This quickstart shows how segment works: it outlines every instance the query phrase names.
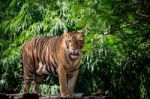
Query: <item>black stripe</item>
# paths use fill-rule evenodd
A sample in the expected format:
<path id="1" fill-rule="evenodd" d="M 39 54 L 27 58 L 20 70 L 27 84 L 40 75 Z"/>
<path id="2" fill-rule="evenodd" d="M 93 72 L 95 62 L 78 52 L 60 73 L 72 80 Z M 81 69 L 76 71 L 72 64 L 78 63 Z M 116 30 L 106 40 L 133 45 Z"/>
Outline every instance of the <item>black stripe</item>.
<path id="1" fill-rule="evenodd" d="M 51 73 L 53 73 L 55 76 L 56 72 L 56 68 L 54 64 L 53 63 L 49 63 L 50 68 L 49 66 Z"/>
<path id="2" fill-rule="evenodd" d="M 81 66 L 77 67 L 80 63 L 80 60 L 77 65 L 76 64 L 75 68 L 79 68 Z"/>
<path id="3" fill-rule="evenodd" d="M 32 52 L 32 60 L 31 64 L 32 64 L 31 66 L 32 68 L 31 67 L 32 71 L 35 71 L 35 59 L 33 51 Z M 35 72 L 34 73 L 35 75 Z"/>
<path id="4" fill-rule="evenodd" d="M 69 65 L 71 64 L 67 61 L 69 61 L 66 54 L 64 55 L 66 56 L 65 59 L 68 65 L 69 63 Z"/>
<path id="5" fill-rule="evenodd" d="M 56 66 L 57 68 L 58 66 L 55 59 L 53 57 L 54 61 L 54 68 Z"/>
<path id="6" fill-rule="evenodd" d="M 39 41 L 39 38 L 35 38 L 33 45 L 34 43 L 34 49 L 36 49 Z"/>
<path id="7" fill-rule="evenodd" d="M 54 67 L 54 73 L 52 74 L 56 75 L 57 71 L 56 73 L 56 67 Z"/>
<path id="8" fill-rule="evenodd" d="M 75 70 L 69 71 L 72 72 L 79 70 L 80 65 L 79 67 L 74 69 Z"/>
<path id="9" fill-rule="evenodd" d="M 69 72 L 73 72 L 78 70 L 80 66 L 79 67 L 80 60 L 77 65 L 74 67 L 76 68 Z M 77 68 L 77 66 L 78 66 L 78 67 Z"/>
<path id="10" fill-rule="evenodd" d="M 45 45 L 44 47 L 45 39 L 46 38 L 41 38 L 39 43 L 41 44 L 39 44 L 40 48 L 40 54 L 41 54 L 45 46 L 46 47 Z"/>
<path id="11" fill-rule="evenodd" d="M 70 73 L 78 70 L 80 66 L 76 68 L 69 72 Z M 67 70 L 67 69 L 65 65 L 62 66 L 65 68 L 66 72 Z"/>
<path id="12" fill-rule="evenodd" d="M 65 41 L 65 43 L 67 47 L 68 50 L 69 48 L 69 44 L 68 46 L 69 42 Z"/>
<path id="13" fill-rule="evenodd" d="M 50 75 L 50 73 L 52 73 L 51 69 L 49 69 L 49 65 L 46 65 L 46 69 Z"/>

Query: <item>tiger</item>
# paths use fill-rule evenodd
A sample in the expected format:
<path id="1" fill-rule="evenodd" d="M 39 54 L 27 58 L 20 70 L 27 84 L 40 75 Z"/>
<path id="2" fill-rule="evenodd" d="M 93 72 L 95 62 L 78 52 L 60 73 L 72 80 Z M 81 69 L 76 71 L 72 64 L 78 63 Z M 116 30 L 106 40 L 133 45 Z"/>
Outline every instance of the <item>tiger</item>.
<path id="1" fill-rule="evenodd" d="M 25 93 L 28 93 L 31 86 L 31 82 L 33 81 L 32 91 L 35 93 L 40 94 L 39 89 L 39 87 L 42 81 L 45 74 L 47 75 L 50 74 L 55 74 L 59 77 L 58 78 L 60 89 L 60 95 L 63 97 L 73 96 L 77 78 L 78 76 L 80 64 L 82 59 L 83 55 L 82 49 L 84 45 L 84 32 L 66 32 L 66 31 L 59 36 L 44 36 L 32 38 L 32 39 L 24 43 L 21 48 L 21 56 L 23 71 L 23 89 Z"/>

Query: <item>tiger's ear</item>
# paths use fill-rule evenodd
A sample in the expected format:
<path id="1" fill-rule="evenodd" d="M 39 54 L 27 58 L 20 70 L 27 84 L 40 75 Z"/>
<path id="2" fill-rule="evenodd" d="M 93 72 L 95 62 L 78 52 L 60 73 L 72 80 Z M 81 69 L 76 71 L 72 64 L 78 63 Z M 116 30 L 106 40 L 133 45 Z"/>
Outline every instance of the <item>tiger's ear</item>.
<path id="1" fill-rule="evenodd" d="M 65 29 L 63 33 L 64 38 L 65 37 L 68 37 L 68 33 L 66 29 Z"/>
<path id="2" fill-rule="evenodd" d="M 86 34 L 87 36 L 88 31 L 87 27 L 86 27 L 82 30 L 83 36 L 83 38 Z"/>
<path id="3" fill-rule="evenodd" d="M 85 33 L 82 31 L 83 32 L 79 32 L 79 36 L 83 38 L 84 38 Z"/>
<path id="4" fill-rule="evenodd" d="M 80 30 L 77 32 L 81 35 L 80 36 L 84 37 L 85 31 L 81 30 Z"/>
<path id="5" fill-rule="evenodd" d="M 83 38 L 85 34 L 85 32 L 81 32 L 82 36 Z"/>
<path id="6" fill-rule="evenodd" d="M 65 28 L 63 34 L 66 34 L 64 35 L 68 34 L 67 28 L 66 30 Z"/>

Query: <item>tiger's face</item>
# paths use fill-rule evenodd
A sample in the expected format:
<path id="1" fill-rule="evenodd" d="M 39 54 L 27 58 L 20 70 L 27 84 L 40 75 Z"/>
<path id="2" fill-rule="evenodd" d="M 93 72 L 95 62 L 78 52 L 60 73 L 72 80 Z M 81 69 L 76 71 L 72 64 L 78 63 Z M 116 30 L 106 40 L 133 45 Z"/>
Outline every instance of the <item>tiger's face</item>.
<path id="1" fill-rule="evenodd" d="M 70 33 L 65 33 L 63 34 L 65 39 L 64 38 L 65 44 L 65 46 L 68 52 L 70 58 L 75 59 L 79 57 L 80 57 L 81 53 L 81 50 L 84 44 L 84 33 L 82 32 L 68 32 Z"/>

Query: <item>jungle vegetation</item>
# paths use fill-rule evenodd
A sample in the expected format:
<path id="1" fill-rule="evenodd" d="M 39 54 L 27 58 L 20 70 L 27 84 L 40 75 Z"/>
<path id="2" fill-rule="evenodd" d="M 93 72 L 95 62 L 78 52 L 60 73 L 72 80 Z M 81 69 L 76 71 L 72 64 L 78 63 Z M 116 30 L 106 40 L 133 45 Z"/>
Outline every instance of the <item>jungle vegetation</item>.
<path id="1" fill-rule="evenodd" d="M 107 92 L 107 94 L 114 97 L 114 99 L 150 99 L 150 0 L 0 0 L 0 93 L 15 93 L 22 92 L 22 71 L 20 63 L 20 48 L 23 43 L 33 37 L 37 36 L 46 35 L 44 36 L 53 35 L 61 35 L 64 29 L 68 29 L 68 31 L 77 31 L 86 30 L 85 37 L 85 45 L 83 49 L 84 57 L 81 63 L 80 72 L 78 79 L 76 88 L 76 92 L 80 92 L 89 93 L 97 92 L 101 90 Z M 44 84 L 41 85 L 40 89 L 43 94 L 54 94 L 59 93 L 57 77 L 51 76 L 47 76 L 49 77 L 44 79 Z"/>

